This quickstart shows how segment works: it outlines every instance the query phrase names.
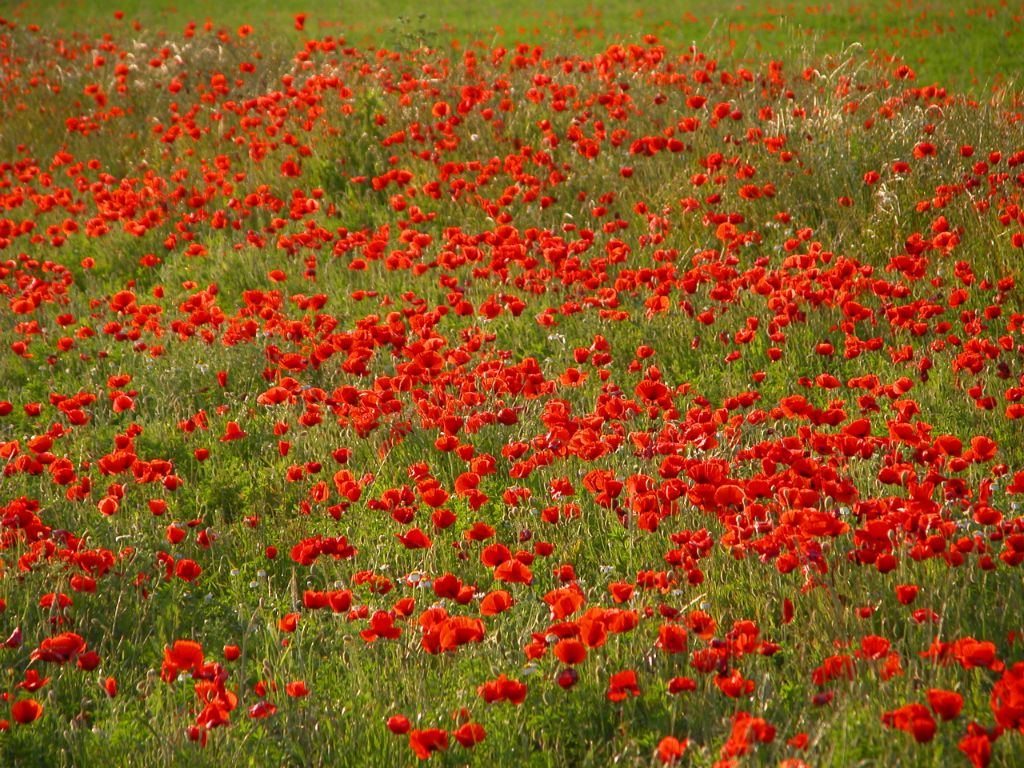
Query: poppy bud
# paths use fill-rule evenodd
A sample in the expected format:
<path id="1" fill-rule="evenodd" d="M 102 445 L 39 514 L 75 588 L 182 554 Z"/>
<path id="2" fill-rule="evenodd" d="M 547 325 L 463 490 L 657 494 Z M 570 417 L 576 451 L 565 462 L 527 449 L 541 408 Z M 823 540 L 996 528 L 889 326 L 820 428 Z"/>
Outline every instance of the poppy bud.
<path id="1" fill-rule="evenodd" d="M 564 689 L 570 689 L 577 683 L 579 675 L 575 669 L 571 668 L 566 668 L 558 675 L 557 680 L 558 685 Z"/>
<path id="2" fill-rule="evenodd" d="M 408 732 L 411 728 L 411 724 L 407 717 L 403 715 L 393 715 L 387 719 L 387 726 L 390 731 L 397 735 L 402 735 Z"/>

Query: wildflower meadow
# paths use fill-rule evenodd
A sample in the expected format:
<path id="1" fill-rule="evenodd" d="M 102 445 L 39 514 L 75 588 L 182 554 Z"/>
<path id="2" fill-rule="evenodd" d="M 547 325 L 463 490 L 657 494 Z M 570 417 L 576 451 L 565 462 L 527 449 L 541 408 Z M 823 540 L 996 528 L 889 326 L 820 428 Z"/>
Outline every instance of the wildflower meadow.
<path id="1" fill-rule="evenodd" d="M 251 2 L 110 3 L 0 2 L 0 764 L 7 766 L 812 766 L 1018 766 L 1024 763 L 1024 49 L 1024 3 L 900 0 L 798 4 L 602 3 Z"/>

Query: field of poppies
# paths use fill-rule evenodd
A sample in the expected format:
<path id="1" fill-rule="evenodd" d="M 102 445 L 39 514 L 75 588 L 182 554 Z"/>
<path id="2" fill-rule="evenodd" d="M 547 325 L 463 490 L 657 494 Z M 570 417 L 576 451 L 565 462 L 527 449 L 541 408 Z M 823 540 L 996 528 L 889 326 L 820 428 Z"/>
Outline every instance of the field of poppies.
<path id="1" fill-rule="evenodd" d="M 783 28 L 767 4 L 732 8 L 722 23 L 690 12 L 653 20 L 624 1 L 571 19 L 531 12 L 538 28 L 513 29 L 516 6 L 478 4 L 471 20 L 410 18 L 374 25 L 372 2 L 350 18 L 279 4 L 186 3 L 174 13 L 93 3 L 0 9 L 0 649 L 0 765 L 432 765 L 645 766 L 1020 766 L 1024 753 L 1024 93 L 1012 77 L 1023 56 L 1024 6 L 877 1 L 790 10 Z"/>

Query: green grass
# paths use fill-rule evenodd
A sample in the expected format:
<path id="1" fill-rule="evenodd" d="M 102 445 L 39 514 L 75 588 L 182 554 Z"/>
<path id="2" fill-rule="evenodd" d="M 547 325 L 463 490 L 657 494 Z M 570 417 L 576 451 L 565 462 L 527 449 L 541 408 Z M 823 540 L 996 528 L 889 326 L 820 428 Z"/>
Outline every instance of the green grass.
<path id="1" fill-rule="evenodd" d="M 306 13 L 310 32 L 342 35 L 357 45 L 386 47 L 446 44 L 454 38 L 464 44 L 479 39 L 491 45 L 529 39 L 556 46 L 571 45 L 574 50 L 596 50 L 618 39 L 635 40 L 650 32 L 672 46 L 695 43 L 703 49 L 730 53 L 741 61 L 758 60 L 791 52 L 794 43 L 821 56 L 844 56 L 851 47 L 898 56 L 914 68 L 923 82 L 986 90 L 990 85 L 1016 79 L 1024 67 L 1021 43 L 1024 8 L 1014 2 L 985 6 L 962 2 L 876 0 L 817 4 L 756 0 L 709 9 L 706 4 L 690 2 L 654 5 L 627 0 L 596 4 L 554 0 L 545 3 L 454 0 L 436 8 L 404 0 L 371 0 L 355 3 L 338 0 L 255 0 L 244 5 L 214 5 L 194 0 L 129 0 L 114 4 L 92 0 L 74 2 L 56 1 L 42 15 L 34 14 L 30 3 L 13 4 L 7 15 L 70 29 L 115 28 L 136 19 L 149 29 L 175 31 L 189 22 L 209 20 L 232 28 L 249 23 L 265 34 L 290 34 L 295 13 Z M 115 26 L 112 13 L 115 9 L 125 12 L 125 21 Z"/>

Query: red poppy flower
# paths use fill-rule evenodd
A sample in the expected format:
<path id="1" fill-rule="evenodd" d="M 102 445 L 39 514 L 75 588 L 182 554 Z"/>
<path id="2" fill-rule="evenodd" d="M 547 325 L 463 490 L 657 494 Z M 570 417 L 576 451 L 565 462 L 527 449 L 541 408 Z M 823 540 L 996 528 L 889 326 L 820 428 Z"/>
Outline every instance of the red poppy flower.
<path id="1" fill-rule="evenodd" d="M 483 741 L 486 736 L 485 729 L 479 723 L 471 722 L 467 722 L 452 732 L 452 736 L 464 747 L 471 748 Z"/>
<path id="2" fill-rule="evenodd" d="M 189 582 L 193 582 L 202 574 L 202 567 L 196 562 L 190 559 L 182 559 L 177 561 L 175 565 L 175 575 L 184 581 Z"/>
<path id="3" fill-rule="evenodd" d="M 659 743 L 657 749 L 657 757 L 662 764 L 669 765 L 673 764 L 679 760 L 684 754 L 688 745 L 688 739 L 680 740 L 671 736 L 665 736 Z"/>
<path id="4" fill-rule="evenodd" d="M 249 435 L 241 429 L 237 422 L 233 421 L 228 421 L 225 428 L 225 434 L 220 439 L 221 442 L 228 442 L 245 438 Z"/>
<path id="5" fill-rule="evenodd" d="M 428 759 L 434 752 L 447 750 L 449 746 L 449 736 L 447 732 L 441 729 L 412 730 L 409 735 L 409 745 L 419 759 Z"/>
<path id="6" fill-rule="evenodd" d="M 87 650 L 79 655 L 76 662 L 77 667 L 85 671 L 92 671 L 96 669 L 102 661 L 99 654 L 92 650 Z"/>
<path id="7" fill-rule="evenodd" d="M 366 642 L 371 643 L 375 641 L 379 638 L 394 639 L 400 636 L 402 631 L 400 627 L 394 626 L 394 615 L 386 611 L 377 611 L 371 616 L 369 628 L 360 632 L 360 635 Z"/>
<path id="8" fill-rule="evenodd" d="M 480 613 L 485 616 L 493 616 L 502 613 L 510 608 L 514 603 L 513 599 L 507 591 L 501 590 L 496 590 L 489 593 L 481 600 L 480 607 Z"/>
<path id="9" fill-rule="evenodd" d="M 86 644 L 81 636 L 70 632 L 66 632 L 50 638 L 44 639 L 40 645 L 31 655 L 31 661 L 46 661 L 61 664 L 69 661 L 85 650 Z"/>
<path id="10" fill-rule="evenodd" d="M 43 711 L 42 705 L 34 699 L 23 699 L 13 704 L 11 708 L 12 717 L 18 724 L 25 725 L 31 723 L 40 717 Z"/>
<path id="11" fill-rule="evenodd" d="M 555 645 L 552 652 L 555 657 L 564 664 L 569 665 L 576 665 L 581 663 L 586 659 L 587 653 L 586 646 L 578 640 L 566 638 L 558 641 Z"/>
<path id="12" fill-rule="evenodd" d="M 864 658 L 876 660 L 884 658 L 888 653 L 891 646 L 890 641 L 882 637 L 873 635 L 869 635 L 862 638 L 860 644 L 860 650 L 858 655 Z"/>
<path id="13" fill-rule="evenodd" d="M 438 509 L 433 512 L 431 516 L 431 520 L 434 526 L 440 530 L 444 530 L 451 526 L 457 519 L 457 515 L 449 509 Z"/>
<path id="14" fill-rule="evenodd" d="M 204 655 L 201 645 L 197 642 L 186 640 L 177 640 L 170 648 L 165 646 L 161 677 L 166 681 L 173 680 L 180 672 L 197 670 L 203 663 Z"/>
<path id="15" fill-rule="evenodd" d="M 747 695 L 753 692 L 755 685 L 753 681 L 744 678 L 738 669 L 733 669 L 727 674 L 720 674 L 715 676 L 715 685 L 721 690 L 723 694 L 730 698 L 736 698 Z"/>
<path id="16" fill-rule="evenodd" d="M 248 711 L 249 717 L 253 719 L 263 719 L 271 716 L 276 713 L 277 709 L 276 705 L 269 701 L 261 700 L 252 705 Z"/>
<path id="17" fill-rule="evenodd" d="M 608 585 L 608 589 L 612 596 L 612 599 L 617 603 L 622 603 L 627 602 L 632 596 L 635 588 L 633 584 L 622 582 L 615 582 Z"/>
<path id="18" fill-rule="evenodd" d="M 50 677 L 40 678 L 38 670 L 30 669 L 25 672 L 25 677 L 23 681 L 18 683 L 14 686 L 17 689 L 22 689 L 31 692 L 37 691 L 43 687 L 49 682 Z"/>
<path id="19" fill-rule="evenodd" d="M 552 590 L 545 594 L 543 599 L 551 608 L 551 619 L 555 621 L 561 620 L 575 613 L 584 605 L 586 601 L 579 587 L 574 584 L 568 587 Z"/>
<path id="20" fill-rule="evenodd" d="M 411 724 L 408 718 L 403 715 L 400 714 L 389 717 L 386 723 L 387 728 L 394 734 L 401 735 L 408 733 L 411 728 Z"/>
<path id="21" fill-rule="evenodd" d="M 696 681 L 688 677 L 674 677 L 669 681 L 668 688 L 668 693 L 675 695 L 684 692 L 691 692 L 696 691 L 697 687 Z"/>
<path id="22" fill-rule="evenodd" d="M 472 527 L 465 532 L 465 538 L 474 541 L 482 541 L 495 536 L 495 529 L 491 526 L 480 521 L 473 523 Z"/>
<path id="23" fill-rule="evenodd" d="M 900 603 L 904 605 L 910 605 L 916 598 L 920 588 L 916 585 L 897 585 L 895 589 L 897 598 Z"/>
<path id="24" fill-rule="evenodd" d="M 2 647 L 11 648 L 16 648 L 20 647 L 23 641 L 23 635 L 20 627 L 16 627 L 4 642 Z"/>
<path id="25" fill-rule="evenodd" d="M 996 723 L 1003 728 L 1020 731 L 1024 735 L 1024 662 L 1017 662 L 1012 667 L 1005 670 L 1002 676 L 993 687 L 990 698 L 990 706 L 995 717 Z"/>
<path id="26" fill-rule="evenodd" d="M 974 768 L 986 768 L 991 761 L 992 753 L 992 742 L 996 737 L 989 734 L 986 730 L 975 723 L 971 723 L 968 727 L 968 732 L 958 743 L 958 748 L 968 759 Z"/>
<path id="27" fill-rule="evenodd" d="M 930 741 L 934 736 L 936 729 L 936 724 L 926 706 L 916 703 L 911 703 L 900 708 L 883 714 L 882 721 L 887 727 L 896 728 L 911 734 L 918 743 L 924 743 Z"/>
<path id="28" fill-rule="evenodd" d="M 424 549 L 432 547 L 432 541 L 420 528 L 415 527 L 403 533 L 394 534 L 406 549 Z"/>
<path id="29" fill-rule="evenodd" d="M 940 689 L 931 688 L 927 692 L 928 703 L 932 710 L 944 721 L 952 720 L 958 716 L 962 710 L 964 702 L 962 696 L 956 692 Z"/>
<path id="30" fill-rule="evenodd" d="M 635 672 L 631 670 L 627 670 L 615 673 L 611 676 L 606 696 L 609 701 L 622 701 L 631 695 L 636 696 L 640 695 Z"/>
<path id="31" fill-rule="evenodd" d="M 664 624 L 659 627 L 659 638 L 656 644 L 657 647 L 670 654 L 685 653 L 687 650 L 687 644 L 688 634 L 685 628 L 680 625 L 674 624 Z"/>
<path id="32" fill-rule="evenodd" d="M 508 583 L 515 583 L 530 584 L 533 579 L 532 571 L 523 563 L 517 559 L 512 559 L 504 562 L 495 569 L 494 576 L 496 580 Z"/>
<path id="33" fill-rule="evenodd" d="M 556 678 L 556 682 L 561 688 L 566 689 L 572 688 L 578 681 L 579 677 L 578 672 L 572 668 L 568 668 L 561 671 Z"/>
<path id="34" fill-rule="evenodd" d="M 504 544 L 496 543 L 486 547 L 481 551 L 480 560 L 482 564 L 489 568 L 494 568 L 511 559 L 512 555 L 508 548 Z"/>
<path id="35" fill-rule="evenodd" d="M 507 678 L 503 673 L 494 680 L 489 681 L 478 687 L 478 694 L 488 703 L 506 701 L 518 706 L 524 701 L 527 691 L 527 686 L 519 681 Z"/>

